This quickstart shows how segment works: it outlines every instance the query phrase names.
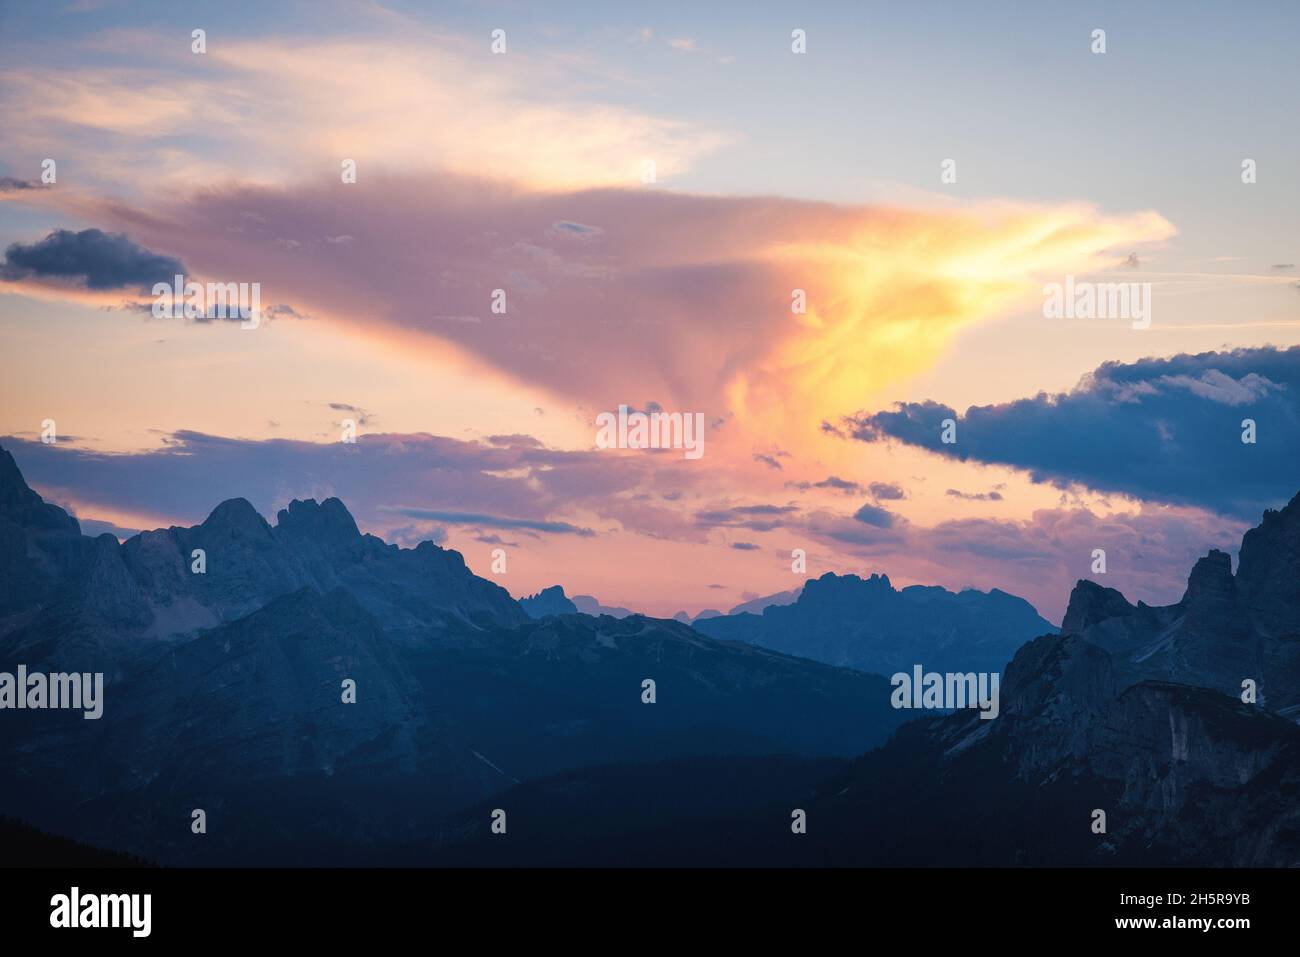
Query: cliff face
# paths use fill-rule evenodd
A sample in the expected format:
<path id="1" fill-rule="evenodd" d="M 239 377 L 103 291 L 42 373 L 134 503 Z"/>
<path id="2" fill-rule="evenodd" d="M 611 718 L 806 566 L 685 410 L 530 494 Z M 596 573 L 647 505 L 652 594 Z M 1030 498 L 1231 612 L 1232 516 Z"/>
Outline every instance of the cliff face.
<path id="1" fill-rule="evenodd" d="M 1131 606 L 1118 591 L 1081 580 L 1073 590 L 1062 630 L 1110 653 L 1123 687 L 1145 680 L 1165 680 L 1217 690 L 1238 698 L 1247 679 L 1257 686 L 1260 703 L 1275 711 L 1289 713 L 1300 704 L 1300 610 L 1300 499 L 1298 495 L 1282 511 L 1266 511 L 1261 525 L 1245 533 L 1237 576 L 1233 576 L 1229 555 L 1213 549 L 1193 566 L 1182 601 L 1167 607 Z"/>

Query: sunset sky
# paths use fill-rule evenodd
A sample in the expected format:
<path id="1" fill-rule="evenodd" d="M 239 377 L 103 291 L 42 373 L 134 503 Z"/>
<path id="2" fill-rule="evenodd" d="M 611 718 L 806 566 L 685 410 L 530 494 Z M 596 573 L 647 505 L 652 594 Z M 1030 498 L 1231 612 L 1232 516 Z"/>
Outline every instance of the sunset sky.
<path id="1" fill-rule="evenodd" d="M 520 597 L 550 585 L 656 615 L 721 608 L 798 585 L 790 550 L 806 549 L 809 574 L 887 572 L 894 582 L 1013 591 L 1056 622 L 1096 547 L 1108 550 L 1107 584 L 1149 604 L 1177 601 L 1192 561 L 1212 546 L 1235 552 L 1242 531 L 1300 489 L 1300 133 L 1294 121 L 1296 5 L 1207 5 L 1037 4 L 995 14 L 968 4 L 709 5 L 244 3 L 182 14 L 173 3 L 0 3 L 0 438 L 39 493 L 76 514 L 89 534 L 198 523 L 221 499 L 244 496 L 269 518 L 292 498 L 340 496 L 364 530 L 409 546 L 430 537 Z M 179 272 L 200 281 L 261 283 L 263 324 L 152 318 L 150 286 Z M 595 417 L 619 406 L 705 414 L 705 454 L 596 448 Z M 1152 322 L 1044 319 L 1043 285 L 1075 281 L 1151 283 Z M 945 409 L 959 420 L 956 446 L 936 446 Z M 1244 417 L 1259 421 L 1258 445 L 1239 442 Z M 508 572 L 491 576 L 491 551 L 507 552 Z M 57 422 L 58 442 L 40 443 L 42 420 Z M 339 441 L 346 418 L 358 422 L 356 445 Z M 791 53 L 793 29 L 806 30 L 807 53 Z M 806 291 L 807 313 L 791 312 L 793 289 Z M 506 290 L 506 314 L 491 311 L 493 289 Z M 1089 50 L 1095 28 L 1106 30 L 1106 53 Z M 206 53 L 192 53 L 192 30 L 206 30 Z M 943 160 L 956 161 L 956 183 L 940 182 Z M 1242 183 L 1242 160 L 1256 161 L 1257 182 Z M 56 160 L 57 181 L 41 183 L 44 159 Z M 492 31 L 505 30 L 506 53 L 492 53 Z M 343 160 L 356 161 L 356 183 L 342 182 Z"/>

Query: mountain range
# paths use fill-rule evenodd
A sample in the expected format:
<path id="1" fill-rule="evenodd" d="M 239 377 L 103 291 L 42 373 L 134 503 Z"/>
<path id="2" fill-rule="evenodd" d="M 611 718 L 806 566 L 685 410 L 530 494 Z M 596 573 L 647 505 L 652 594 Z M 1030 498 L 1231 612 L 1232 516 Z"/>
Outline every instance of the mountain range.
<path id="1" fill-rule="evenodd" d="M 1059 632 L 1012 594 L 893 587 L 886 577 L 827 576 L 806 582 L 794 603 L 692 621 L 582 614 L 557 588 L 517 603 L 500 585 L 471 573 L 458 553 L 426 542 L 407 550 L 360 532 L 341 501 L 293 501 L 269 524 L 242 498 L 220 503 L 202 524 L 142 533 L 126 540 L 82 535 L 76 520 L 29 489 L 8 451 L 0 451 L 0 669 L 104 671 L 104 717 L 86 722 L 78 711 L 0 710 L 0 815 L 88 845 L 167 864 L 1203 864 L 1280 866 L 1300 864 L 1300 730 L 1294 721 L 1300 686 L 1300 495 L 1244 536 L 1235 575 L 1228 555 L 1212 551 L 1194 566 L 1179 604 L 1151 608 L 1091 581 L 1077 583 Z M 1000 716 L 894 710 L 885 674 L 912 667 L 1003 671 Z M 509 840 L 488 829 L 494 810 L 509 813 Z M 807 814 L 807 834 L 791 833 L 794 808 Z M 193 810 L 205 810 L 207 833 L 191 832 Z M 353 681 L 355 703 L 340 694 Z"/>
<path id="2" fill-rule="evenodd" d="M 407 550 L 360 533 L 341 501 L 293 501 L 271 526 L 242 498 L 220 503 L 202 524 L 142 533 L 119 544 L 111 535 L 82 536 L 76 520 L 28 488 L 10 454 L 0 449 L 0 564 L 7 570 L 0 593 L 0 667 L 106 673 L 104 718 L 93 722 L 63 711 L 0 712 L 0 811 L 60 834 L 169 862 L 279 860 L 278 852 L 354 848 L 419 832 L 429 819 L 533 778 L 580 766 L 714 754 L 852 755 L 881 742 L 906 717 L 889 706 L 886 679 L 707 637 L 671 620 L 569 614 L 533 621 L 502 587 L 470 573 L 459 553 L 426 542 Z M 215 823 L 204 841 L 190 840 L 189 814 L 202 807 Z M 356 704 L 341 703 L 341 687 L 355 681 Z M 654 683 L 654 703 L 645 702 L 647 679 Z M 214 826 L 234 813 L 239 826 Z"/>

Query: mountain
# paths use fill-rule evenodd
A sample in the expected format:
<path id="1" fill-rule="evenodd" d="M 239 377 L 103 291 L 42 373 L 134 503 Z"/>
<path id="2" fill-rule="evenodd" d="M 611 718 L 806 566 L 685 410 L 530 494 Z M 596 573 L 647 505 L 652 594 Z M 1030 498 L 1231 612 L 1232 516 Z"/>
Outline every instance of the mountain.
<path id="1" fill-rule="evenodd" d="M 1237 575 L 1232 572 L 1230 555 L 1213 549 L 1193 567 L 1184 596 L 1177 604 L 1157 607 L 1129 603 L 1119 591 L 1088 581 L 1079 581 L 1072 593 L 1061 631 L 1105 650 L 1113 659 L 1121 688 L 1146 679 L 1166 680 L 1208 688 L 1239 698 L 1246 680 L 1255 682 L 1260 703 L 1286 715 L 1300 713 L 1300 494 L 1280 511 L 1267 510 L 1260 525 L 1243 536 Z"/>
<path id="2" fill-rule="evenodd" d="M 1077 583 L 1060 634 L 1048 628 L 1006 656 L 998 717 L 894 710 L 886 678 L 704 633 L 710 629 L 762 628 L 764 641 L 802 643 L 831 656 L 874 656 L 884 669 L 981 670 L 1014 640 L 990 632 L 1000 615 L 1028 630 L 1043 620 L 1009 594 L 892 587 L 885 577 L 826 576 L 806 583 L 795 604 L 693 622 L 571 613 L 553 590 L 545 601 L 565 610 L 533 619 L 499 587 L 472 574 L 458 553 L 427 544 L 403 550 L 361 533 L 340 501 L 292 502 L 271 526 L 242 498 L 222 503 L 203 524 L 117 539 L 83 536 L 74 518 L 41 501 L 6 455 L 0 457 L 1 671 L 38 667 L 106 671 L 102 718 L 87 722 L 77 710 L 0 712 L 0 814 L 86 844 L 167 864 L 582 864 L 1167 865 L 1294 866 L 1300 863 L 1300 729 L 1295 722 L 1300 496 L 1245 535 L 1235 576 L 1228 555 L 1212 551 L 1193 566 L 1183 600 L 1168 607 L 1133 605 L 1117 590 Z M 508 809 L 512 839 L 502 843 L 486 828 L 493 809 Z M 807 813 L 807 834 L 790 832 L 793 809 Z M 194 809 L 207 812 L 207 834 L 189 830 Z M 193 549 L 204 549 L 207 571 L 193 572 Z M 1247 677 L 1261 692 L 1253 704 L 1241 696 Z M 1106 812 L 1106 832 L 1093 832 L 1094 811 Z"/>
<path id="3" fill-rule="evenodd" d="M 10 454 L 0 448 L 0 565 L 6 572 L 0 584 L 0 649 L 25 664 L 91 670 L 116 669 L 126 657 L 157 641 L 187 637 L 248 615 L 280 597 L 308 587 L 323 593 L 342 586 L 387 628 L 399 632 L 429 628 L 506 627 L 523 623 L 528 618 L 504 588 L 471 574 L 459 553 L 426 542 L 407 550 L 360 532 L 345 506 L 337 499 L 292 501 L 272 526 L 242 497 L 224 501 L 200 525 L 143 532 L 119 544 L 113 536 L 83 537 L 75 520 L 28 488 Z"/>
<path id="4" fill-rule="evenodd" d="M 692 624 L 699 632 L 718 638 L 742 641 L 832 664 L 888 675 L 912 669 L 915 664 L 941 672 L 999 672 L 1024 641 L 1057 630 L 1024 600 L 995 589 L 987 593 L 971 590 L 954 593 L 939 587 L 913 586 L 895 590 L 886 575 L 873 575 L 867 578 L 829 573 L 806 582 L 793 604 L 770 604 L 759 614 L 744 612 L 695 620 Z"/>
<path id="5" fill-rule="evenodd" d="M 562 586 L 556 585 L 544 589 L 536 594 L 519 599 L 519 604 L 530 617 L 535 619 L 558 614 L 578 614 L 577 606 L 565 594 Z"/>
<path id="6" fill-rule="evenodd" d="M 637 613 L 623 607 L 611 606 L 605 606 L 592 596 L 586 595 L 575 595 L 572 600 L 579 613 L 595 616 L 607 615 L 616 618 L 623 618 Z"/>
<path id="7" fill-rule="evenodd" d="M 1279 716 L 1206 689 L 1150 680 L 1117 692 L 1109 655 L 1073 636 L 1045 635 L 1023 647 L 1007 669 L 1003 714 L 989 722 L 967 711 L 913 721 L 900 729 L 888 743 L 851 761 L 795 766 L 771 757 L 719 761 L 688 771 L 681 762 L 636 767 L 592 768 L 522 784 L 495 798 L 492 807 L 509 808 L 513 839 L 504 843 L 490 834 L 488 805 L 457 813 L 443 829 L 441 844 L 423 853 L 423 863 L 516 866 L 1172 866 L 1292 867 L 1300 865 L 1300 728 Z M 806 814 L 806 834 L 791 833 L 794 809 Z M 744 782 L 720 800 L 712 797 L 733 780 Z M 1093 832 L 1097 809 L 1105 813 L 1105 833 Z"/>
<path id="8" fill-rule="evenodd" d="M 743 613 L 761 614 L 765 608 L 774 605 L 787 605 L 796 601 L 802 590 L 802 586 L 794 589 L 752 599 L 737 605 L 730 609 L 728 615 L 737 615 Z"/>
<path id="9" fill-rule="evenodd" d="M 592 596 L 586 595 L 575 595 L 570 599 L 561 585 L 555 585 L 546 588 L 534 595 L 519 599 L 519 605 L 532 618 L 540 618 L 548 615 L 581 613 L 595 617 L 606 615 L 616 618 L 625 618 L 638 613 L 622 607 L 605 606 Z"/>
<path id="10" fill-rule="evenodd" d="M 674 621 L 565 613 L 534 620 L 497 585 L 472 574 L 458 553 L 426 543 L 404 550 L 362 533 L 340 501 L 292 501 L 271 526 L 244 498 L 222 502 L 201 525 L 144 532 L 120 544 L 110 535 L 83 537 L 75 521 L 28 489 L 16 467 L 0 470 L 4 560 L 17 573 L 0 584 L 9 612 L 0 625 L 0 669 L 105 671 L 103 717 L 87 722 L 78 711 L 7 710 L 0 715 L 0 812 L 85 842 L 167 863 L 340 863 L 369 853 L 368 848 L 425 843 L 442 817 L 528 781 L 587 766 L 674 760 L 694 755 L 847 757 L 884 741 L 906 716 L 890 707 L 886 679 L 704 636 Z M 208 813 L 209 832 L 199 837 L 188 830 L 195 807 Z M 342 700 L 346 681 L 355 682 L 355 704 Z M 206 570 L 194 572 L 194 550 L 202 550 Z"/>
<path id="11" fill-rule="evenodd" d="M 650 790 L 666 810 L 690 802 L 695 784 L 675 763 L 637 769 L 594 769 L 521 785 L 496 799 L 528 828 L 508 845 L 491 839 L 484 807 L 460 813 L 429 860 L 453 863 L 485 858 L 499 865 L 568 865 L 1171 866 L 1300 867 L 1300 729 L 1294 717 L 1293 629 L 1300 606 L 1295 560 L 1300 543 L 1299 496 L 1279 512 L 1270 511 L 1244 538 L 1236 577 L 1225 554 L 1213 550 L 1192 567 L 1184 600 L 1164 608 L 1131 605 L 1119 592 L 1086 581 L 1076 584 L 1061 633 L 1039 636 L 1020 647 L 1003 673 L 1000 715 L 988 721 L 968 709 L 909 722 L 881 747 L 810 774 L 759 759 L 738 770 L 751 785 L 720 809 L 705 801 L 703 813 L 640 810 L 634 825 L 590 837 L 574 834 L 571 822 L 589 816 L 606 829 L 614 807 L 634 807 L 638 790 Z M 1239 668 L 1244 661 L 1274 704 L 1243 702 Z M 793 835 L 789 824 L 793 808 L 806 813 L 807 834 Z M 706 794 L 718 787 L 706 771 L 699 772 Z M 1105 831 L 1096 832 L 1097 810 L 1105 813 Z M 550 837 L 568 822 L 567 841 Z"/>

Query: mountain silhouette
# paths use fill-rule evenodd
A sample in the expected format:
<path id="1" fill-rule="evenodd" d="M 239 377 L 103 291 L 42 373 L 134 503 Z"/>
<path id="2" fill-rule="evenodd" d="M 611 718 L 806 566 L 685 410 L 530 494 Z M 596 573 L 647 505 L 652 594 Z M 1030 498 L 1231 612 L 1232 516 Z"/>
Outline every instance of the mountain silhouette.
<path id="1" fill-rule="evenodd" d="M 712 754 L 850 756 L 883 741 L 906 716 L 889 707 L 886 679 L 701 635 L 678 622 L 563 613 L 533 621 L 502 587 L 472 574 L 458 553 L 426 542 L 407 550 L 360 533 L 341 501 L 294 501 L 269 525 L 244 498 L 222 502 L 201 525 L 144 532 L 118 544 L 110 534 L 88 539 L 65 512 L 41 502 L 3 452 L 3 559 L 23 573 L 3 583 L 3 599 L 12 611 L 0 624 L 0 667 L 105 672 L 104 717 L 88 722 L 75 712 L 5 711 L 0 731 L 0 811 L 59 834 L 166 863 L 274 863 L 316 855 L 338 861 L 389 841 L 423 840 L 439 816 L 529 780 L 584 766 Z M 229 823 L 194 841 L 188 823 L 194 807 Z M 355 682 L 355 704 L 341 700 L 345 681 Z"/>
<path id="2" fill-rule="evenodd" d="M 738 640 L 836 665 L 888 675 L 920 665 L 939 672 L 999 672 L 1026 640 L 1057 630 L 1025 600 L 995 589 L 988 593 L 971 590 L 954 593 L 935 586 L 910 586 L 897 591 L 885 575 L 860 576 L 828 574 L 807 581 L 792 604 L 768 604 L 759 615 L 744 611 L 723 616 L 698 617 L 691 623 L 700 632 L 721 639 Z"/>
<path id="3" fill-rule="evenodd" d="M 1286 867 L 1300 863 L 1300 728 L 1296 727 L 1300 495 L 1245 534 L 1235 576 L 1228 555 L 1213 550 L 1193 566 L 1183 600 L 1172 606 L 1133 605 L 1117 590 L 1079 581 L 1059 633 L 1011 594 L 893 587 L 886 577 L 826 576 L 805 583 L 795 603 L 692 622 L 575 613 L 559 587 L 516 603 L 501 586 L 472 574 L 458 553 L 427 543 L 406 550 L 361 533 L 340 501 L 293 501 L 270 525 L 242 498 L 222 502 L 201 525 L 144 532 L 125 541 L 81 535 L 78 522 L 28 488 L 11 457 L 0 449 L 0 666 L 105 672 L 103 718 L 87 722 L 77 710 L 6 710 L 0 717 L 0 813 L 47 833 L 164 864 L 875 864 L 902 865 L 1203 864 Z M 847 658 L 893 669 L 1002 670 L 999 716 L 894 710 L 885 677 L 838 665 Z M 509 808 L 512 840 L 495 842 L 487 824 L 494 809 Z M 807 834 L 791 834 L 792 808 L 807 814 Z M 206 812 L 207 834 L 189 830 L 194 809 Z M 832 660 L 788 656 L 767 642 Z"/>
<path id="4" fill-rule="evenodd" d="M 528 832 L 508 845 L 492 841 L 483 807 L 461 812 L 431 860 L 457 864 L 736 866 L 768 865 L 977 866 L 1295 866 L 1300 863 L 1300 730 L 1293 718 L 1297 551 L 1300 544 L 1299 496 L 1246 533 L 1235 578 L 1227 555 L 1213 550 L 1192 567 L 1184 600 L 1167 607 L 1133 606 L 1117 591 L 1083 580 L 1076 585 L 1061 634 L 1043 634 L 1019 648 L 1004 672 L 1001 715 L 988 722 L 969 710 L 920 719 L 902 726 L 885 745 L 853 759 L 815 769 L 779 765 L 775 759 L 723 760 L 689 770 L 679 762 L 624 769 L 590 768 L 521 784 L 497 799 L 529 822 Z M 1274 707 L 1243 701 L 1242 667 L 1270 692 Z M 806 814 L 807 834 L 791 834 L 790 815 L 796 807 Z M 673 812 L 645 815 L 645 793 Z M 693 794 L 728 793 L 725 807 L 706 797 L 693 806 Z M 746 781 L 743 798 L 725 791 L 732 778 Z M 591 837 L 573 823 L 594 820 Z"/>

